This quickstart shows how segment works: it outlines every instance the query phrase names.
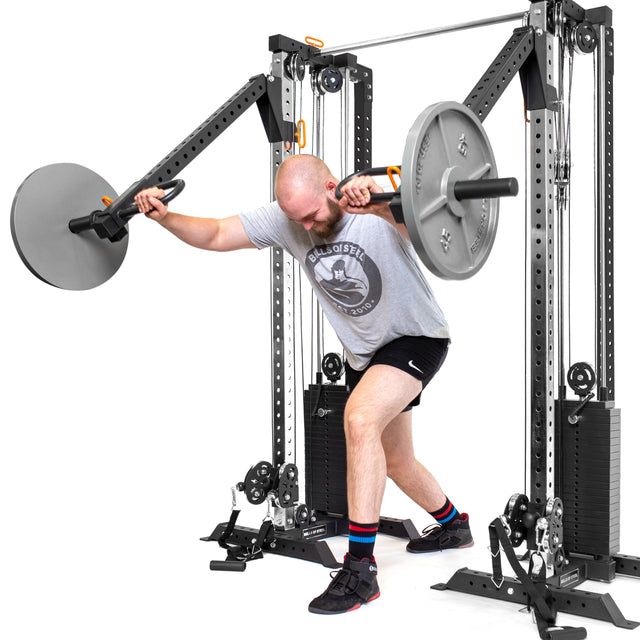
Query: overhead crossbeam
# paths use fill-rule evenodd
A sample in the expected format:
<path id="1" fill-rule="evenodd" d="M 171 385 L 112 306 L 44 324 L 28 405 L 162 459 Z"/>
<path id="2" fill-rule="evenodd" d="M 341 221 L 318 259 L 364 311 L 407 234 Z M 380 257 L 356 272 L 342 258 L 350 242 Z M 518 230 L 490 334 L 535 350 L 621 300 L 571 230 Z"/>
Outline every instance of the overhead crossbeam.
<path id="1" fill-rule="evenodd" d="M 444 34 L 486 26 L 524 19 L 527 14 L 524 12 L 520 12 L 496 17 L 483 19 L 441 27 L 432 28 L 414 32 L 365 41 L 323 49 L 323 52 L 329 54 L 335 54 L 353 51 L 361 49 L 407 41 L 432 36 Z"/>

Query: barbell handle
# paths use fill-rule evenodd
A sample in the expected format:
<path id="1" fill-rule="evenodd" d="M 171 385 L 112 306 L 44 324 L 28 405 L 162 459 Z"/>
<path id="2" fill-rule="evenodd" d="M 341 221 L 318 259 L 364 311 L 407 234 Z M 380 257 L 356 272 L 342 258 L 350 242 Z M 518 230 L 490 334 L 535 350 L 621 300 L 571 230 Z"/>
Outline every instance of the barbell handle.
<path id="1" fill-rule="evenodd" d="M 505 178 L 457 181 L 454 186 L 454 194 L 457 200 L 461 200 L 516 196 L 519 190 L 518 182 L 515 177 Z M 335 199 L 340 200 L 342 196 L 342 190 L 349 181 L 358 176 L 365 175 L 375 176 L 380 175 L 387 175 L 388 167 L 378 167 L 369 169 L 361 170 L 350 175 L 341 181 L 335 190 Z M 390 202 L 400 191 L 400 187 L 397 191 L 371 194 L 370 202 Z"/>
<path id="2" fill-rule="evenodd" d="M 89 230 L 93 228 L 97 215 L 107 215 L 104 211 L 97 211 L 85 216 L 76 218 L 69 221 L 69 230 L 73 233 L 77 233 Z M 173 189 L 159 200 L 165 205 L 176 197 L 185 188 L 185 182 L 181 178 L 155 185 L 159 188 L 164 189 Z M 126 222 L 139 212 L 137 205 L 134 204 L 118 212 L 119 216 Z"/>
<path id="3" fill-rule="evenodd" d="M 385 166 L 366 169 L 355 172 L 342 180 L 336 188 L 334 193 L 337 200 L 342 199 L 342 190 L 347 183 L 354 178 L 363 175 L 376 176 L 387 175 L 388 167 Z M 393 199 L 397 192 L 371 193 L 370 202 L 387 202 Z"/>

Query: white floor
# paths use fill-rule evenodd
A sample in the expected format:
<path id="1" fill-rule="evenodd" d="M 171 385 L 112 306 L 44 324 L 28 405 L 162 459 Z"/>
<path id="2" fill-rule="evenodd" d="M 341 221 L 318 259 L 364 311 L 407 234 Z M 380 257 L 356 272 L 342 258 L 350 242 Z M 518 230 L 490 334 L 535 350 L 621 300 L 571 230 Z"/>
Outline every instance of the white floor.
<path id="1" fill-rule="evenodd" d="M 444 582 L 460 567 L 491 571 L 485 526 L 475 525 L 476 545 L 470 549 L 423 555 L 408 554 L 404 549 L 405 541 L 380 535 L 376 549 L 382 597 L 355 612 L 338 616 L 319 616 L 306 612 L 307 603 L 328 585 L 329 570 L 314 563 L 273 555 L 251 562 L 244 573 L 210 572 L 209 559 L 223 559 L 224 553 L 216 543 L 200 542 L 196 536 L 181 540 L 170 527 L 163 532 L 160 521 L 158 531 L 137 532 L 112 529 L 107 522 L 104 531 L 95 531 L 95 537 L 74 537 L 54 528 L 47 533 L 45 521 L 42 532 L 23 532 L 34 541 L 3 564 L 4 593 L 0 626 L 7 640 L 61 637 L 67 640 L 114 638 L 211 638 L 234 633 L 243 638 L 265 635 L 311 638 L 344 637 L 349 633 L 404 634 L 414 637 L 442 636 L 453 624 L 458 630 L 450 637 L 485 638 L 538 638 L 531 615 L 520 611 L 517 605 L 448 591 L 442 592 L 429 588 L 435 583 Z M 586 583 L 580 588 L 600 592 L 610 592 L 626 618 L 640 620 L 640 580 L 619 576 L 612 584 Z M 560 613 L 557 624 L 586 627 L 589 639 L 634 639 L 640 632 L 618 629 L 610 624 Z M 345 536 L 328 540 L 337 558 L 342 556 L 347 545 Z M 505 574 L 510 575 L 505 561 Z"/>

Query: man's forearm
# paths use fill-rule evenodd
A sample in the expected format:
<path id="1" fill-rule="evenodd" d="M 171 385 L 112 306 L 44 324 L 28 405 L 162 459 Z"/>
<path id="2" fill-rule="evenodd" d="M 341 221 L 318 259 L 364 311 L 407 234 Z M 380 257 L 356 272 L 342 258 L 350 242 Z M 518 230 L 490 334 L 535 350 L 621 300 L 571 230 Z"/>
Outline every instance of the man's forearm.
<path id="1" fill-rule="evenodd" d="M 184 242 L 194 247 L 207 250 L 214 250 L 216 237 L 219 227 L 219 221 L 215 219 L 193 217 L 180 214 L 169 211 L 158 223 Z"/>

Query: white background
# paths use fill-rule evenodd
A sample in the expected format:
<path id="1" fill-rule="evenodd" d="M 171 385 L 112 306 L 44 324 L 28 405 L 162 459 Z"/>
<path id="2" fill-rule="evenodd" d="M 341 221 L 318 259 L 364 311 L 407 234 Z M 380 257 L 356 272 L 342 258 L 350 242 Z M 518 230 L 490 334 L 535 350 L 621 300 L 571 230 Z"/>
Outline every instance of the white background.
<path id="1" fill-rule="evenodd" d="M 31 276 L 14 250 L 8 225 L 13 194 L 25 177 L 39 166 L 70 161 L 92 168 L 122 193 L 255 74 L 269 72 L 268 36 L 279 32 L 299 40 L 316 35 L 332 46 L 528 9 L 528 1 L 432 3 L 341 3 L 339 7 L 287 2 L 219 5 L 197 2 L 45 2 L 15 3 L 3 14 L 2 186 L 2 343 L 0 587 L 0 637 L 16 640 L 40 638 L 212 638 L 234 623 L 243 637 L 259 633 L 298 634 L 313 638 L 340 633 L 445 633 L 451 624 L 468 637 L 508 638 L 519 632 L 537 638 L 534 625 L 516 606 L 428 588 L 463 566 L 490 571 L 486 527 L 514 492 L 524 492 L 524 195 L 503 204 L 495 249 L 483 271 L 467 283 L 430 280 L 452 327 L 454 340 L 448 361 L 414 414 L 416 449 L 460 510 L 470 512 L 476 547 L 431 557 L 406 555 L 402 541 L 381 537 L 377 549 L 383 598 L 356 613 L 329 619 L 306 613 L 307 602 L 325 588 L 329 572 L 319 565 L 273 556 L 250 564 L 244 574 L 210 573 L 209 559 L 224 557 L 221 548 L 197 540 L 229 516 L 231 487 L 257 461 L 270 458 L 269 252 L 216 255 L 190 249 L 146 219 L 133 220 L 128 254 L 120 271 L 102 287 L 82 293 L 57 290 Z M 638 9 L 635 3 L 611 0 L 616 37 L 616 326 L 616 404 L 622 411 L 621 553 L 639 555 L 637 502 L 638 472 L 636 287 L 636 70 Z M 441 100 L 463 100 L 518 24 L 508 24 L 359 52 L 358 61 L 375 69 L 373 165 L 400 163 L 406 132 L 422 108 Z M 189 214 L 222 217 L 265 202 L 269 194 L 269 151 L 256 109 L 229 129 L 182 174 L 188 186 L 173 208 Z M 574 230 L 586 229 L 586 246 L 591 227 L 591 57 L 577 59 L 574 104 Z M 502 175 L 515 175 L 524 186 L 524 129 L 521 93 L 516 79 L 485 123 Z M 574 337 L 570 361 L 592 361 L 592 262 L 585 251 L 584 264 L 576 264 L 572 287 Z M 627 618 L 639 619 L 639 582 L 620 576 L 612 585 L 589 584 L 593 590 L 610 591 Z M 383 505 L 386 516 L 412 518 L 419 529 L 431 521 L 390 485 Z M 608 624 L 560 615 L 560 624 L 587 625 L 590 638 L 634 637 Z M 243 502 L 241 522 L 258 527 L 265 511 Z M 338 130 L 327 132 L 327 149 L 340 143 Z M 337 557 L 345 553 L 345 539 L 330 541 Z"/>

